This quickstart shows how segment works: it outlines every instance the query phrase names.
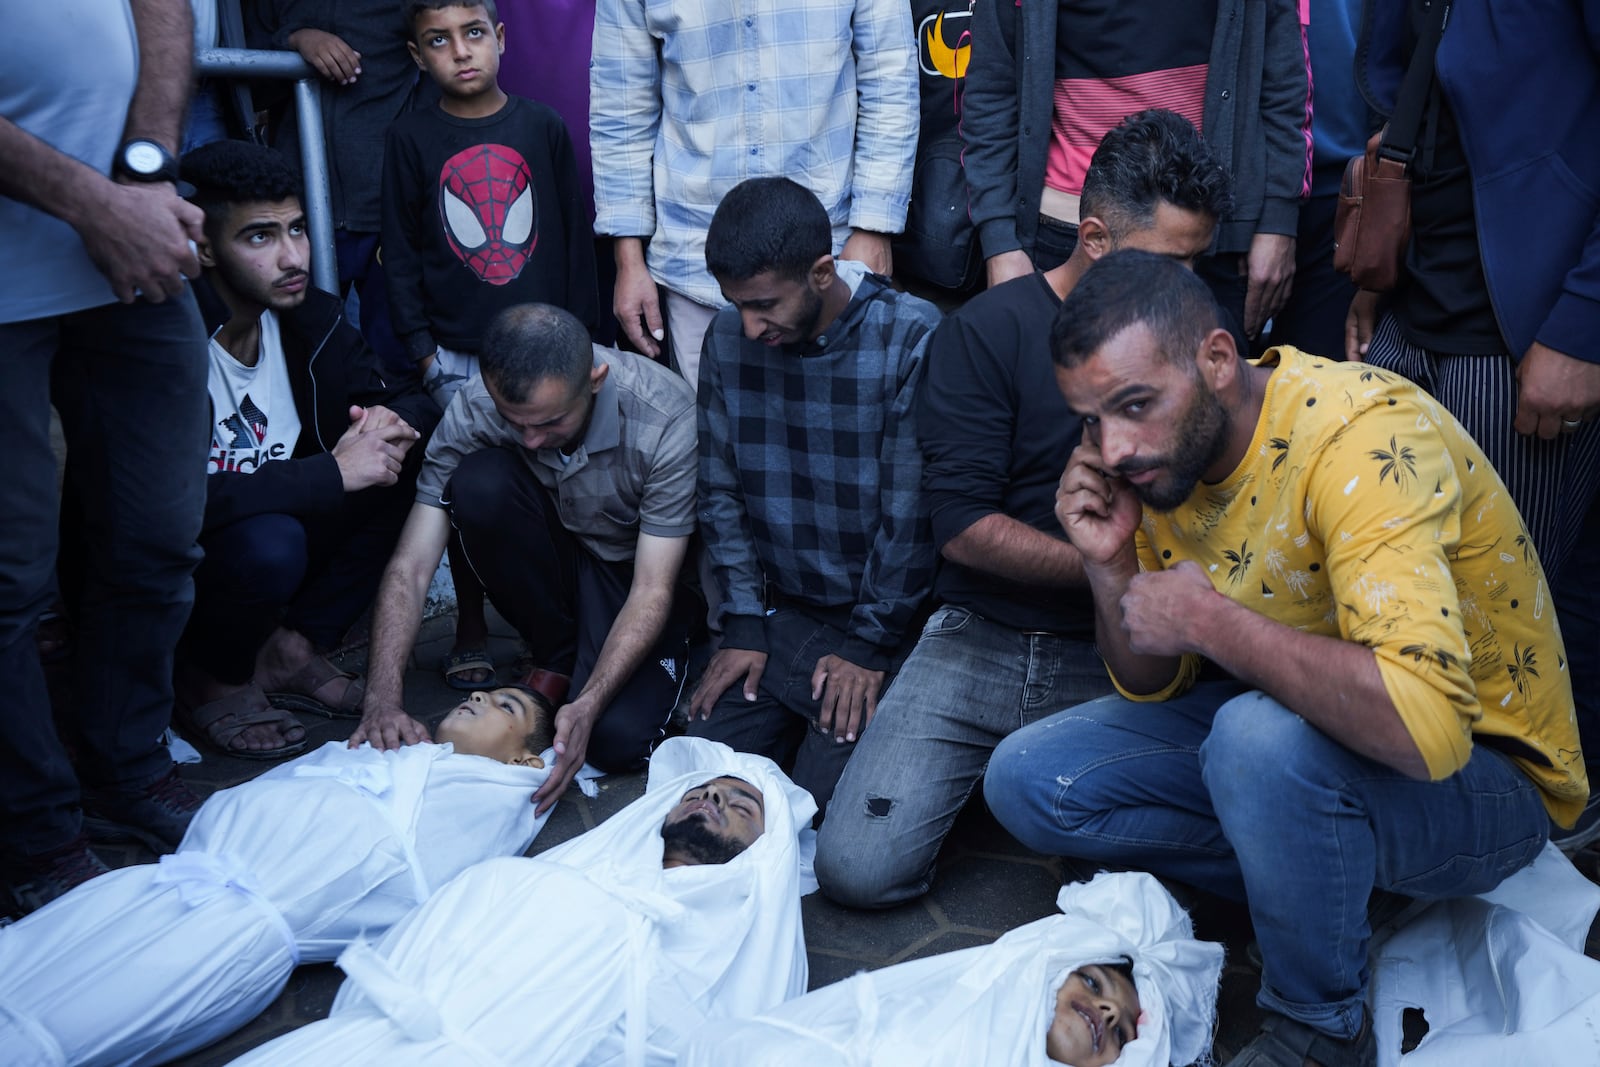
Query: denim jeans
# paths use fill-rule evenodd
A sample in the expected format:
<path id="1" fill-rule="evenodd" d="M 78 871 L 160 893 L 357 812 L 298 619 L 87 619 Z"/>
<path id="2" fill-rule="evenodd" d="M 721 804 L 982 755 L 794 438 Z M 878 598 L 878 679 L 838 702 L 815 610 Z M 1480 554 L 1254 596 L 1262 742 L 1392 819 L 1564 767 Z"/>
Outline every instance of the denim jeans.
<path id="1" fill-rule="evenodd" d="M 97 785 L 131 788 L 147 785 L 171 769 L 170 759 L 159 739 L 172 715 L 172 653 L 188 616 L 204 500 L 207 414 L 205 334 L 192 298 L 187 292 L 168 303 L 112 304 L 45 319 L 0 324 L 0 350 L 6 357 L 6 384 L 0 391 L 0 451 L 7 465 L 0 487 L 0 673 L 6 685 L 6 707 L 0 715 L 0 851 L 31 856 L 67 843 L 79 830 L 79 783 L 54 727 L 34 638 L 38 617 L 54 598 L 58 529 L 56 466 L 50 440 L 50 405 L 58 409 L 69 454 L 67 478 L 83 552 L 63 564 L 74 571 L 71 610 L 76 628 L 70 720 L 81 736 L 77 766 Z"/>
<path id="2" fill-rule="evenodd" d="M 331 650 L 372 601 L 385 566 L 412 505 L 419 450 L 412 449 L 397 485 L 372 487 L 345 495 L 338 510 L 323 514 L 261 513 L 202 533 L 204 557 L 195 574 L 195 604 L 182 644 L 184 657 L 221 682 L 241 686 L 253 677 L 257 655 L 278 625 L 305 636 L 317 651 Z"/>
<path id="3" fill-rule="evenodd" d="M 1212 682 L 1163 703 L 1134 703 L 1115 695 L 1066 711 L 1012 734 L 993 754 L 984 793 L 997 818 L 1023 842 L 1040 851 L 1138 867 L 1248 903 L 1264 966 L 1259 1004 L 1337 1037 L 1354 1037 L 1362 1022 L 1368 941 L 1367 902 L 1374 887 L 1425 900 L 1485 892 L 1532 860 L 1544 843 L 1548 819 L 1537 789 L 1505 756 L 1478 745 L 1466 767 L 1440 782 L 1417 781 L 1345 748 L 1263 693 L 1229 682 Z"/>
<path id="4" fill-rule="evenodd" d="M 722 742 L 738 751 L 765 755 L 786 768 L 792 763 L 791 780 L 811 793 L 818 806 L 819 819 L 825 814 L 838 779 L 859 743 L 839 740 L 818 726 L 822 702 L 812 699 L 811 677 L 820 658 L 838 652 L 845 639 L 844 631 L 815 618 L 799 607 L 785 606 L 767 615 L 763 622 L 769 653 L 754 702 L 744 700 L 741 678 L 728 688 L 714 705 L 709 719 L 691 719 L 688 734 Z M 884 693 L 891 687 L 897 671 L 886 670 Z"/>
<path id="5" fill-rule="evenodd" d="M 823 891 L 838 902 L 855 907 L 884 907 L 922 895 L 930 888 L 939 848 L 984 772 L 994 746 L 1013 731 L 1055 711 L 1113 691 L 1093 644 L 1044 634 L 1026 634 L 975 615 L 964 607 L 944 606 L 934 613 L 863 735 L 838 784 L 828 817 L 819 831 L 816 871 Z"/>

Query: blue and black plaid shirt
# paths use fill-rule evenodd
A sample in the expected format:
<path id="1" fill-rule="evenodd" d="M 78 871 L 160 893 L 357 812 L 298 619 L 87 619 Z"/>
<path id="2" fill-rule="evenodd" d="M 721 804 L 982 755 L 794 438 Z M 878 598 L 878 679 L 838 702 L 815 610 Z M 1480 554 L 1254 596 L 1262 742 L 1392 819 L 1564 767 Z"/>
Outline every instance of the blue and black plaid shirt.
<path id="1" fill-rule="evenodd" d="M 771 348 L 744 338 L 737 309 L 723 308 L 706 337 L 699 387 L 699 518 L 723 600 L 721 611 L 726 647 L 763 650 L 764 581 L 788 602 L 834 611 L 849 608 L 842 657 L 867 669 L 885 669 L 931 587 L 935 558 L 914 422 L 915 399 L 928 339 L 940 316 L 933 304 L 894 290 L 855 263 L 842 262 L 838 273 L 855 291 L 846 309 L 815 343 Z"/>

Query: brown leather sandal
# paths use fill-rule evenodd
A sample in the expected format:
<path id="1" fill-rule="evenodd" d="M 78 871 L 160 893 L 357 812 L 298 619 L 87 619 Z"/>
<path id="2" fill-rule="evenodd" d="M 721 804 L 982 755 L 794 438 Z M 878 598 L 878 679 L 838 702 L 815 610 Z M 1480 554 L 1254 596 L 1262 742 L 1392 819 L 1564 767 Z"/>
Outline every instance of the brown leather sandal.
<path id="1" fill-rule="evenodd" d="M 364 694 L 364 680 L 352 672 L 340 671 L 325 656 L 315 655 L 286 682 L 282 690 L 267 693 L 266 698 L 274 707 L 317 714 L 332 719 L 358 720 L 362 718 L 362 701 Z M 336 704 L 327 704 L 312 695 L 327 683 L 340 678 L 349 679 L 343 698 Z"/>
<path id="2" fill-rule="evenodd" d="M 232 747 L 232 742 L 251 726 L 273 724 L 285 733 L 292 728 L 301 728 L 301 724 L 288 712 L 269 705 L 266 695 L 253 683 L 219 699 L 195 706 L 179 705 L 180 717 L 192 732 L 223 754 L 247 760 L 275 761 L 299 754 L 306 748 L 307 740 L 287 741 L 275 748 L 253 749 Z"/>

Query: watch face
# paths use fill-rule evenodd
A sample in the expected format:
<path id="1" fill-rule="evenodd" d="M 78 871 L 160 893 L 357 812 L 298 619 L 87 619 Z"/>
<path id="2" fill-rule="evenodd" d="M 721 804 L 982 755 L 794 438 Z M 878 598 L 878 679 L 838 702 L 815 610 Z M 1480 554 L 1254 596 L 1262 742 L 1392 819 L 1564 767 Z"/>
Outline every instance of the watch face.
<path id="1" fill-rule="evenodd" d="M 144 141 L 136 141 L 127 145 L 124 154 L 124 162 L 128 169 L 137 174 L 155 174 L 161 170 L 164 161 L 162 149 L 153 143 Z"/>

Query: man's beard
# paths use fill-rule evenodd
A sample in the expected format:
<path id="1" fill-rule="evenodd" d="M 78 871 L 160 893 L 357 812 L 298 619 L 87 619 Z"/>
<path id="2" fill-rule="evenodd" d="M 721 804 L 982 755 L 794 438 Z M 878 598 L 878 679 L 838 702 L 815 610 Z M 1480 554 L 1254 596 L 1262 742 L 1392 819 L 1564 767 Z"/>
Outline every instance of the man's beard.
<path id="1" fill-rule="evenodd" d="M 717 865 L 727 863 L 742 853 L 747 846 L 739 841 L 716 834 L 703 818 L 690 817 L 663 826 L 661 833 L 664 843 L 664 853 L 676 856 L 691 865 Z"/>
<path id="2" fill-rule="evenodd" d="M 1230 421 L 1228 413 L 1214 393 L 1200 382 L 1195 400 L 1185 412 L 1178 426 L 1171 455 L 1118 466 L 1118 473 L 1125 476 L 1154 468 L 1164 468 L 1163 473 L 1154 481 L 1146 485 L 1131 485 L 1134 492 L 1145 505 L 1159 512 L 1170 512 L 1189 499 L 1205 472 L 1219 460 L 1226 448 Z"/>

